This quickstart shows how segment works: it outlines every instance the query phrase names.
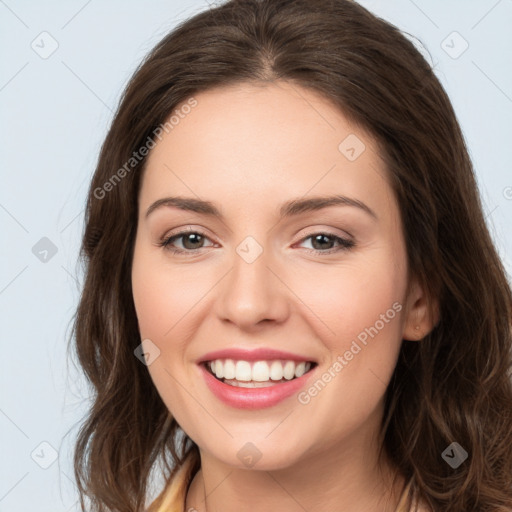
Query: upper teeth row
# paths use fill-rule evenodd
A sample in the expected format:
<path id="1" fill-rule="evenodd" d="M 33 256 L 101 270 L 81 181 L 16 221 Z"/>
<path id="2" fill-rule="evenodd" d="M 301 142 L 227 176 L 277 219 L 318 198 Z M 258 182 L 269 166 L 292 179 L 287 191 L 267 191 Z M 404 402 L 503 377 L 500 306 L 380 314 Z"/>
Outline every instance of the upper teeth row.
<path id="1" fill-rule="evenodd" d="M 235 361 L 231 359 L 218 359 L 207 363 L 217 378 L 235 379 L 241 381 L 256 381 L 261 382 L 268 381 L 269 379 L 277 381 L 283 379 L 290 380 L 296 377 L 300 377 L 312 367 L 310 362 L 297 362 L 289 360 L 285 361 L 278 360 L 270 361 L 257 361 L 252 363 L 247 361 L 239 360 Z"/>

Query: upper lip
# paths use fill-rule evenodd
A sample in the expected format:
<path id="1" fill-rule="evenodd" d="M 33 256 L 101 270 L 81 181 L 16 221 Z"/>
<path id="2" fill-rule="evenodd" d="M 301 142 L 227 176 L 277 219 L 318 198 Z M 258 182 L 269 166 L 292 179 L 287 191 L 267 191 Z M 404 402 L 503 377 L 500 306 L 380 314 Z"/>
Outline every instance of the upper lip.
<path id="1" fill-rule="evenodd" d="M 228 348 L 210 352 L 204 355 L 197 360 L 198 364 L 219 359 L 229 359 L 249 361 L 278 360 L 278 359 L 302 362 L 316 362 L 315 360 L 309 357 L 270 348 L 245 349 L 239 348 Z"/>

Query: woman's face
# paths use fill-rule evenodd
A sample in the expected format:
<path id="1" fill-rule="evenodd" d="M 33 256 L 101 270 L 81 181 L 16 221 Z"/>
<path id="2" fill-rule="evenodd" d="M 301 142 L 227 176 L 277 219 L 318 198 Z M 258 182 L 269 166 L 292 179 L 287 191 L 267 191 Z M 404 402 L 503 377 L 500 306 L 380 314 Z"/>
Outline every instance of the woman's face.
<path id="1" fill-rule="evenodd" d="M 187 110 L 150 152 L 139 196 L 139 213 L 132 273 L 133 296 L 145 351 L 150 354 L 148 369 L 161 398 L 186 433 L 197 443 L 203 454 L 230 466 L 247 467 L 260 457 L 259 469 L 284 468 L 313 455 L 332 452 L 333 447 L 351 449 L 368 445 L 380 426 L 385 391 L 395 366 L 403 338 L 419 339 L 427 327 L 422 318 L 424 303 L 421 289 L 415 285 L 406 298 L 407 274 L 406 253 L 397 203 L 372 138 L 349 122 L 335 107 L 314 92 L 281 82 L 266 86 L 240 85 L 196 94 L 197 105 Z M 215 379 L 199 362 L 213 357 L 222 361 L 223 372 L 234 372 L 239 379 L 261 379 L 262 387 L 251 388 L 232 386 Z M 255 354 L 255 360 L 244 354 L 208 355 L 214 351 L 236 349 L 251 351 L 262 348 L 282 351 L 290 354 Z M 300 361 L 316 363 L 303 377 Z M 283 372 L 286 382 L 267 386 Z M 349 198 L 332 204 L 317 198 Z M 185 198 L 200 208 L 187 209 Z M 288 380 L 296 369 L 300 378 Z M 179 197 L 182 202 L 162 200 Z"/>

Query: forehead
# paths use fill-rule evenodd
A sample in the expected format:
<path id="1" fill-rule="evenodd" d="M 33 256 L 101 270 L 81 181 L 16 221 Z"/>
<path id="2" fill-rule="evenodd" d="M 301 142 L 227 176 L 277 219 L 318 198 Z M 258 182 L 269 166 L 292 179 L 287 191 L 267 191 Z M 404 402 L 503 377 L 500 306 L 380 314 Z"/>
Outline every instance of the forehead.
<path id="1" fill-rule="evenodd" d="M 154 200 L 165 193 L 193 195 L 220 201 L 237 199 L 241 206 L 248 207 L 258 198 L 259 208 L 264 203 L 263 198 L 268 198 L 272 204 L 297 196 L 337 193 L 356 196 L 363 201 L 371 202 L 378 208 L 388 201 L 391 193 L 375 142 L 369 134 L 349 122 L 336 106 L 316 92 L 284 82 L 263 85 L 241 84 L 209 90 L 194 95 L 197 105 L 173 119 L 179 119 L 150 152 L 147 163 L 141 191 L 141 200 Z M 180 104 L 173 112 L 180 112 Z"/>

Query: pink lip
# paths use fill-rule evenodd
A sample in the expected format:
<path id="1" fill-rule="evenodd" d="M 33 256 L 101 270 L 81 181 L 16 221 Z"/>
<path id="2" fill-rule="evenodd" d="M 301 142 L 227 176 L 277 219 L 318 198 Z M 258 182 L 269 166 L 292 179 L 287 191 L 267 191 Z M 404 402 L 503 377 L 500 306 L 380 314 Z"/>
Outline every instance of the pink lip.
<path id="1" fill-rule="evenodd" d="M 206 368 L 205 364 L 200 364 L 199 367 L 210 390 L 216 397 L 227 405 L 241 409 L 258 409 L 273 406 L 290 396 L 298 392 L 306 383 L 314 372 L 316 367 L 312 369 L 301 377 L 292 379 L 292 380 L 271 386 L 259 388 L 249 388 L 235 387 L 224 383 L 212 375 Z"/>
<path id="2" fill-rule="evenodd" d="M 208 361 L 212 361 L 218 359 L 231 359 L 249 361 L 276 360 L 290 360 L 299 362 L 303 361 L 318 362 L 306 356 L 302 356 L 287 352 L 276 350 L 269 348 L 260 348 L 252 350 L 249 350 L 237 348 L 230 348 L 209 352 L 196 361 L 199 364 Z"/>

